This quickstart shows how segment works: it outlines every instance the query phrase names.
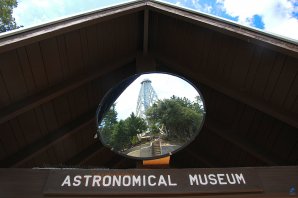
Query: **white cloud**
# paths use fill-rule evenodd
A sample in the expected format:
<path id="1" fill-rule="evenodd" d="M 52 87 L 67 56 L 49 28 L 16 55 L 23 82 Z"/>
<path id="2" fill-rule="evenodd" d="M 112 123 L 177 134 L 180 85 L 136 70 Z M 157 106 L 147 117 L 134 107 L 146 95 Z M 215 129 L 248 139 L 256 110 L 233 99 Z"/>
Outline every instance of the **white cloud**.
<path id="1" fill-rule="evenodd" d="M 234 17 L 238 17 L 238 22 L 244 25 L 252 25 L 252 20 L 255 15 L 261 16 L 264 24 L 264 30 L 273 33 L 292 38 L 298 40 L 298 19 L 293 16 L 293 12 L 297 11 L 297 7 L 294 6 L 295 1 L 291 0 L 217 0 L 217 1 L 225 12 L 230 15 Z"/>
<path id="2" fill-rule="evenodd" d="M 134 0 L 19 0 L 18 5 L 13 11 L 13 17 L 15 18 L 18 25 L 22 25 L 25 27 L 34 26 L 40 24 L 46 23 L 52 21 L 65 17 L 83 12 L 87 12 L 88 11 L 110 6 L 113 5 L 130 1 Z"/>
<path id="3" fill-rule="evenodd" d="M 60 0 L 53 0 L 49 1 L 45 0 L 22 0 L 24 1 L 19 1 L 18 5 L 13 11 L 13 16 L 16 20 L 17 24 L 22 25 L 25 27 L 31 26 L 48 22 L 60 17 L 63 16 L 65 5 L 64 1 Z"/>

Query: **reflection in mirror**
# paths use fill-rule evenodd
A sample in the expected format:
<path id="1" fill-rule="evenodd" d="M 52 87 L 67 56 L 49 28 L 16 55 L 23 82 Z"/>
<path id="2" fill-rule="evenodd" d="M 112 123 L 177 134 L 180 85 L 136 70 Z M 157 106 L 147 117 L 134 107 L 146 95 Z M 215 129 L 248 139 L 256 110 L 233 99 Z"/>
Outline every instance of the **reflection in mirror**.
<path id="1" fill-rule="evenodd" d="M 179 77 L 162 73 L 140 74 L 121 94 L 109 108 L 99 116 L 98 125 L 98 130 L 102 143 L 118 153 L 129 157 L 146 159 L 147 158 L 157 158 L 169 155 L 190 143 L 198 134 L 202 126 L 205 113 L 204 105 L 201 94 L 190 83 Z M 99 106 L 104 106 L 105 101 Z"/>

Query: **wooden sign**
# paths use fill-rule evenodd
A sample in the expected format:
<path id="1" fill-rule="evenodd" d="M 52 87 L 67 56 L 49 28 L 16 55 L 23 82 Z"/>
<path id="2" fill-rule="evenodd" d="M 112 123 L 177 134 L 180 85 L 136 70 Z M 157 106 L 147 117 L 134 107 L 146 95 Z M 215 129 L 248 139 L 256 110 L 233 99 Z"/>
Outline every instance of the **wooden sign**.
<path id="1" fill-rule="evenodd" d="M 170 169 L 140 170 L 136 169 L 120 170 L 105 170 L 97 169 L 89 170 L 75 169 L 51 170 L 46 184 L 44 190 L 44 194 L 49 195 L 119 195 L 170 194 L 188 194 L 241 193 L 257 193 L 263 191 L 258 176 L 254 170 L 249 168 L 229 168 L 227 169 Z"/>

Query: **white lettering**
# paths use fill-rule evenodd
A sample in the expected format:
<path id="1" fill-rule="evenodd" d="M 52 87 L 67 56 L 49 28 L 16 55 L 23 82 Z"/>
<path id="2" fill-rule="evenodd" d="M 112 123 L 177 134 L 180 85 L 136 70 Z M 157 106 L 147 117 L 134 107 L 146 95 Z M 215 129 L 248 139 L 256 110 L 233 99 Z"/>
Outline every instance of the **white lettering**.
<path id="1" fill-rule="evenodd" d="M 199 177 L 200 184 L 205 185 L 209 184 L 208 183 L 208 182 L 206 174 L 204 174 L 204 177 L 205 181 L 202 181 L 202 178 L 200 174 L 198 175 Z"/>
<path id="2" fill-rule="evenodd" d="M 103 183 L 102 181 L 103 186 L 110 186 L 111 184 L 111 176 L 107 175 L 103 177 Z"/>
<path id="3" fill-rule="evenodd" d="M 177 186 L 177 183 L 172 183 L 170 175 L 168 175 L 168 180 L 169 186 Z"/>
<path id="4" fill-rule="evenodd" d="M 68 175 L 67 175 L 64 180 L 62 184 L 61 185 L 61 186 L 68 185 L 66 186 L 71 186 L 70 180 L 70 176 Z"/>
<path id="5" fill-rule="evenodd" d="M 91 175 L 84 175 L 85 180 L 86 179 L 85 183 L 85 187 L 87 187 L 89 182 L 89 179 L 93 176 Z"/>
<path id="6" fill-rule="evenodd" d="M 164 177 L 162 176 L 164 175 L 161 175 L 158 182 L 158 186 L 162 186 L 161 185 L 167 186 L 167 184 Z"/>
<path id="7" fill-rule="evenodd" d="M 99 183 L 101 180 L 101 176 L 97 175 L 94 175 L 93 178 L 92 186 L 94 187 L 96 183 L 97 186 L 100 186 L 100 183 Z"/>
<path id="8" fill-rule="evenodd" d="M 138 186 L 141 186 L 141 176 L 140 175 L 136 177 L 134 174 L 133 177 L 132 185 L 135 186 L 138 184 Z"/>
<path id="9" fill-rule="evenodd" d="M 116 186 L 114 185 L 117 184 L 117 186 L 121 186 L 121 176 L 118 176 L 114 175 L 113 177 L 113 181 L 112 186 Z"/>
<path id="10" fill-rule="evenodd" d="M 74 179 L 73 186 L 80 186 L 81 185 L 81 181 L 82 177 L 79 175 L 75 176 Z"/>
<path id="11" fill-rule="evenodd" d="M 196 185 L 200 185 L 198 184 L 198 180 L 197 175 L 195 175 L 193 176 L 189 174 L 189 177 L 190 185 L 194 185 L 193 184 L 195 181 Z"/>
<path id="12" fill-rule="evenodd" d="M 223 176 L 224 178 L 224 174 L 217 174 L 218 180 L 220 185 L 224 185 L 228 183 L 226 181 L 225 183 Z"/>
<path id="13" fill-rule="evenodd" d="M 243 184 L 246 184 L 243 174 L 241 173 L 240 175 L 236 174 L 235 174 L 238 184 L 241 184 L 241 180 Z"/>
<path id="14" fill-rule="evenodd" d="M 148 185 L 151 186 L 155 186 L 156 184 L 156 182 L 152 183 L 151 179 L 154 178 L 155 179 L 157 178 L 153 175 L 149 175 L 151 176 L 148 176 Z"/>
<path id="15" fill-rule="evenodd" d="M 233 181 L 230 180 L 230 177 L 227 173 L 226 175 L 227 179 L 230 185 L 231 184 L 236 184 L 236 180 L 235 179 L 234 174 L 231 174 L 231 176 L 233 179 Z"/>
<path id="16" fill-rule="evenodd" d="M 143 186 L 146 186 L 146 175 L 143 175 Z"/>
<path id="17" fill-rule="evenodd" d="M 123 177 L 123 186 L 130 186 L 131 184 L 131 177 L 127 175 L 126 175 L 124 176 Z M 125 179 L 127 179 L 127 182 L 125 182 Z"/>
<path id="18" fill-rule="evenodd" d="M 211 186 L 212 185 L 216 185 L 217 184 L 216 175 L 212 174 L 209 174 L 208 177 L 210 181 Z"/>

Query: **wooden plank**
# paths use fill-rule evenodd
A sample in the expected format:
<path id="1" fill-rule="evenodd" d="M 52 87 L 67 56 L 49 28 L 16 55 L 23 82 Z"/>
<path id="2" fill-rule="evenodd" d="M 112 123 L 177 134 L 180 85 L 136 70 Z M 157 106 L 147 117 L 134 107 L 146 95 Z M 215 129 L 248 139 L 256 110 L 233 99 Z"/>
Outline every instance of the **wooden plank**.
<path id="1" fill-rule="evenodd" d="M 298 136 L 297 129 L 287 126 L 285 126 L 280 132 L 277 139 L 276 140 L 271 149 L 272 153 L 273 153 L 283 159 L 283 163 L 281 164 L 288 164 L 287 161 L 288 157 L 298 141 Z M 294 164 L 296 163 L 292 161 L 290 164 Z"/>
<path id="2" fill-rule="evenodd" d="M 0 69 L 0 91 L 1 89 L 0 94 L 0 108 L 1 108 L 9 104 L 11 100 L 11 96 L 10 98 L 9 93 L 3 77 L 2 71 Z"/>
<path id="3" fill-rule="evenodd" d="M 88 111 L 88 98 L 87 93 L 86 86 L 82 86 L 70 93 L 68 96 L 69 105 L 71 114 L 72 114 L 72 118 L 76 118 L 77 117 L 83 113 L 86 113 L 84 112 Z"/>
<path id="4" fill-rule="evenodd" d="M 273 119 L 274 118 L 268 116 L 264 116 L 264 117 L 261 122 L 258 128 L 255 133 L 255 137 L 253 141 L 257 144 L 260 145 L 261 145 L 266 149 L 270 150 L 267 146 L 269 141 L 268 137 L 272 131 L 274 122 L 278 122 L 277 120 Z"/>
<path id="5" fill-rule="evenodd" d="M 70 72 L 73 74 L 71 75 L 76 74 L 81 71 L 83 70 L 84 65 L 82 53 L 82 48 L 80 40 L 81 39 L 79 31 L 75 31 L 67 34 L 65 36 L 67 58 L 69 66 Z"/>
<path id="6" fill-rule="evenodd" d="M 254 47 L 253 51 L 253 55 L 251 60 L 249 64 L 249 68 L 247 73 L 245 77 L 244 89 L 245 88 L 247 90 L 251 90 L 252 86 L 253 86 L 254 78 L 257 72 L 257 70 L 259 66 L 264 49 L 265 48 L 260 48 Z"/>
<path id="7" fill-rule="evenodd" d="M 280 106 L 283 105 L 284 101 L 285 101 L 289 91 L 290 91 L 291 86 L 295 80 L 296 74 L 297 76 L 298 70 L 297 63 L 298 59 L 294 59 L 290 57 L 287 57 L 283 70 L 282 70 L 279 78 L 276 82 L 276 85 L 274 90 L 273 91 L 272 96 L 269 101 L 272 102 L 272 103 Z"/>
<path id="8" fill-rule="evenodd" d="M 44 119 L 46 124 L 47 130 L 49 133 L 54 130 L 55 130 L 59 127 L 58 125 L 56 113 L 54 108 L 53 103 L 52 101 L 45 103 L 41 105 L 42 107 L 42 111 Z"/>
<path id="9" fill-rule="evenodd" d="M 144 18 L 143 25 L 144 23 L 143 32 L 143 54 L 147 54 L 148 52 L 148 37 L 149 37 L 148 33 L 149 29 L 148 31 L 149 27 L 149 11 L 146 7 L 144 10 L 144 15 L 143 20 Z"/>
<path id="10" fill-rule="evenodd" d="M 101 147 L 100 149 L 96 149 L 96 151 L 92 153 L 92 154 L 88 156 L 79 163 L 81 166 L 94 167 L 110 167 L 112 166 L 107 166 L 107 164 L 111 159 L 115 157 L 116 154 L 107 148 L 105 147 Z"/>
<path id="11" fill-rule="evenodd" d="M 45 67 L 42 59 L 42 55 L 40 49 L 39 43 L 37 43 L 30 45 L 26 46 L 26 50 L 28 58 L 32 72 L 34 78 L 35 86 L 37 90 L 36 91 L 44 89 L 48 84 L 47 75 L 46 77 Z"/>
<path id="12" fill-rule="evenodd" d="M 232 50 L 228 50 L 231 55 L 234 56 L 234 60 L 230 63 L 232 66 L 229 76 L 229 83 L 234 84 L 241 89 L 244 90 L 244 85 L 246 76 L 248 73 L 250 66 L 251 60 L 253 56 L 254 48 L 252 44 L 243 42 L 237 41 L 238 43 L 234 49 Z M 228 49 L 223 48 L 223 50 L 227 50 Z M 225 60 L 226 63 L 229 60 Z M 216 59 L 215 57 L 212 59 Z M 219 64 L 221 64 L 220 61 Z"/>
<path id="13" fill-rule="evenodd" d="M 84 64 L 85 69 L 88 69 L 91 65 L 89 61 L 89 57 L 88 42 L 86 34 L 86 29 L 80 29 L 79 31 L 80 35 L 80 39 L 82 54 L 83 66 Z"/>
<path id="14" fill-rule="evenodd" d="M 31 110 L 19 116 L 18 119 L 21 129 L 23 133 L 24 139 L 26 140 L 26 144 L 30 144 L 43 136 L 41 132 L 38 124 L 36 124 L 37 122 L 35 115 L 35 111 Z"/>
<path id="15" fill-rule="evenodd" d="M 226 130 L 225 131 L 223 127 L 220 127 L 216 126 L 213 122 L 209 124 L 208 124 L 207 128 L 211 131 L 213 132 L 220 137 L 233 144 L 237 146 L 237 147 L 263 161 L 269 165 L 277 165 L 282 163 L 286 163 L 282 158 L 281 160 L 280 156 L 275 155 L 267 150 L 263 149 L 262 147 L 252 143 L 250 140 L 250 142 L 245 139 L 241 138 L 236 135 L 237 133 Z"/>
<path id="16" fill-rule="evenodd" d="M 17 141 L 15 137 L 11 127 L 9 123 L 5 123 L 0 125 L 0 139 L 5 152 L 5 157 L 8 156 L 13 153 L 17 151 L 18 149 Z M 1 162 L 0 165 L 2 167 L 3 167 Z"/>
<path id="17" fill-rule="evenodd" d="M 106 73 L 114 70 L 133 61 L 135 59 L 132 57 L 127 57 L 129 58 L 122 59 L 118 62 L 113 64 L 108 64 L 100 68 L 96 68 L 86 73 L 82 73 L 78 76 L 76 76 L 62 83 L 55 86 L 49 88 L 35 95 L 33 95 L 23 100 L 3 108 L 0 114 L 0 123 L 6 122 L 6 121 L 11 119 L 29 110 L 49 101 L 70 91 L 75 89 L 80 86 L 93 80 Z"/>
<path id="18" fill-rule="evenodd" d="M 57 36 L 56 38 L 58 47 L 60 63 L 61 65 L 62 75 L 63 73 L 63 78 L 66 78 L 70 76 L 70 71 L 68 63 L 66 47 L 65 39 L 65 35 L 61 35 L 63 36 Z"/>
<path id="19" fill-rule="evenodd" d="M 246 138 L 250 141 L 253 141 L 256 133 L 258 130 L 262 121 L 266 115 L 261 113 L 257 111 L 255 115 L 254 116 L 253 121 L 249 127 L 249 131 L 246 133 L 245 138 Z"/>
<path id="20" fill-rule="evenodd" d="M 57 43 L 55 36 L 54 38 L 48 39 L 40 42 L 40 47 L 44 63 L 47 77 L 49 84 L 49 86 L 56 84 L 62 80 L 62 69 L 60 64 L 60 60 Z"/>
<path id="21" fill-rule="evenodd" d="M 51 24 L 47 24 L 35 27 L 19 32 L 15 35 L 11 35 L 0 39 L 0 53 L 13 49 L 37 42 L 65 33 L 99 23 L 107 20 L 142 11 L 145 6 L 145 2 L 129 2 L 124 5 L 120 5 L 85 14 L 78 16 L 73 17 L 63 20 L 52 22 Z"/>
<path id="22" fill-rule="evenodd" d="M 61 162 L 58 162 L 56 154 L 53 148 L 54 147 L 51 147 L 46 151 L 49 157 L 49 159 L 47 160 L 49 164 L 48 165 L 49 167 L 53 167 Z"/>
<path id="23" fill-rule="evenodd" d="M 42 105 L 34 109 L 38 125 L 39 125 L 40 130 L 43 135 L 47 134 L 50 131 L 48 131 L 44 115 L 42 107 Z"/>
<path id="24" fill-rule="evenodd" d="M 16 141 L 18 145 L 19 150 L 20 149 L 22 148 L 27 144 L 26 139 L 24 135 L 24 132 L 21 127 L 18 118 L 16 118 L 11 120 L 10 119 L 9 123 L 13 131 L 14 136 L 16 137 Z"/>
<path id="25" fill-rule="evenodd" d="M 91 155 L 94 155 L 94 153 L 99 151 L 99 150 L 103 148 L 101 144 L 100 144 L 98 140 L 95 143 L 90 145 L 86 148 L 80 152 L 76 155 L 69 159 L 65 164 L 71 166 L 77 166 L 78 164 L 82 164 L 84 162 L 88 159 L 89 159 Z M 89 164 L 88 162 L 87 164 Z"/>
<path id="26" fill-rule="evenodd" d="M 55 112 L 56 112 L 56 116 L 57 120 L 59 126 L 62 126 L 66 123 L 70 121 L 71 117 L 71 113 L 68 98 L 69 93 L 68 95 L 64 95 L 60 97 L 54 99 L 52 103 L 53 103 Z"/>
<path id="27" fill-rule="evenodd" d="M 21 67 L 26 84 L 26 87 L 28 91 L 28 94 L 33 93 L 36 88 L 35 86 L 33 74 L 30 65 L 28 57 L 26 50 L 26 48 L 22 47 L 17 49 L 17 53 L 19 58 Z"/>
<path id="28" fill-rule="evenodd" d="M 277 53 L 275 59 L 274 63 L 272 67 L 272 70 L 270 71 L 270 75 L 268 79 L 266 87 L 263 94 L 263 98 L 267 101 L 268 101 L 271 99 L 273 91 L 274 91 L 275 87 L 280 75 L 281 75 L 281 72 L 283 69 L 286 57 L 283 54 Z"/>
<path id="29" fill-rule="evenodd" d="M 58 129 L 39 139 L 31 144 L 27 145 L 26 147 L 21 150 L 18 151 L 4 159 L 1 160 L 0 163 L 2 167 L 11 167 L 9 166 L 17 167 L 21 166 L 28 161 L 49 148 L 55 143 L 58 142 L 74 133 L 84 127 L 94 122 L 94 117 L 95 107 L 93 110 L 79 117 L 79 118 L 72 121 L 63 127 Z M 14 148 L 18 148 L 15 145 Z M 11 134 L 9 133 L 4 133 L 7 134 Z"/>
<path id="30" fill-rule="evenodd" d="M 92 25 L 94 26 L 87 27 L 85 31 L 86 31 L 86 34 L 88 46 L 88 50 L 89 60 L 88 58 L 89 64 L 93 67 L 95 67 L 99 62 L 99 60 L 101 56 L 101 54 L 99 54 L 99 46 L 98 48 L 99 43 L 98 38 L 100 38 L 100 35 L 97 34 L 97 27 L 96 25 Z"/>
<path id="31" fill-rule="evenodd" d="M 255 76 L 252 78 L 254 79 L 251 87 L 251 93 L 257 96 L 262 97 L 264 93 L 264 91 L 267 85 L 268 80 L 270 76 L 270 70 L 271 72 L 274 64 L 275 58 L 276 53 L 274 51 L 266 50 L 262 52 L 262 57 L 260 57 L 260 61 L 258 67 L 257 65 Z"/>
<path id="32" fill-rule="evenodd" d="M 297 65 L 298 59 L 290 58 L 289 59 L 291 60 L 287 60 L 291 63 L 289 63 L 289 67 L 291 67 L 291 71 L 292 71 L 296 74 L 295 75 L 291 84 L 289 88 L 289 90 L 284 100 L 283 101 L 283 106 L 287 109 L 291 111 L 298 116 L 298 111 L 293 111 L 295 110 L 291 108 L 295 101 L 297 96 L 298 96 L 298 70 L 296 70 L 296 73 L 292 70 L 298 66 Z"/>
<path id="33" fill-rule="evenodd" d="M 4 81 L 7 88 L 7 90 L 12 101 L 16 101 L 20 99 L 25 97 L 27 93 L 27 90 L 23 74 L 16 51 L 10 51 L 0 55 L 0 71 L 2 75 Z"/>

